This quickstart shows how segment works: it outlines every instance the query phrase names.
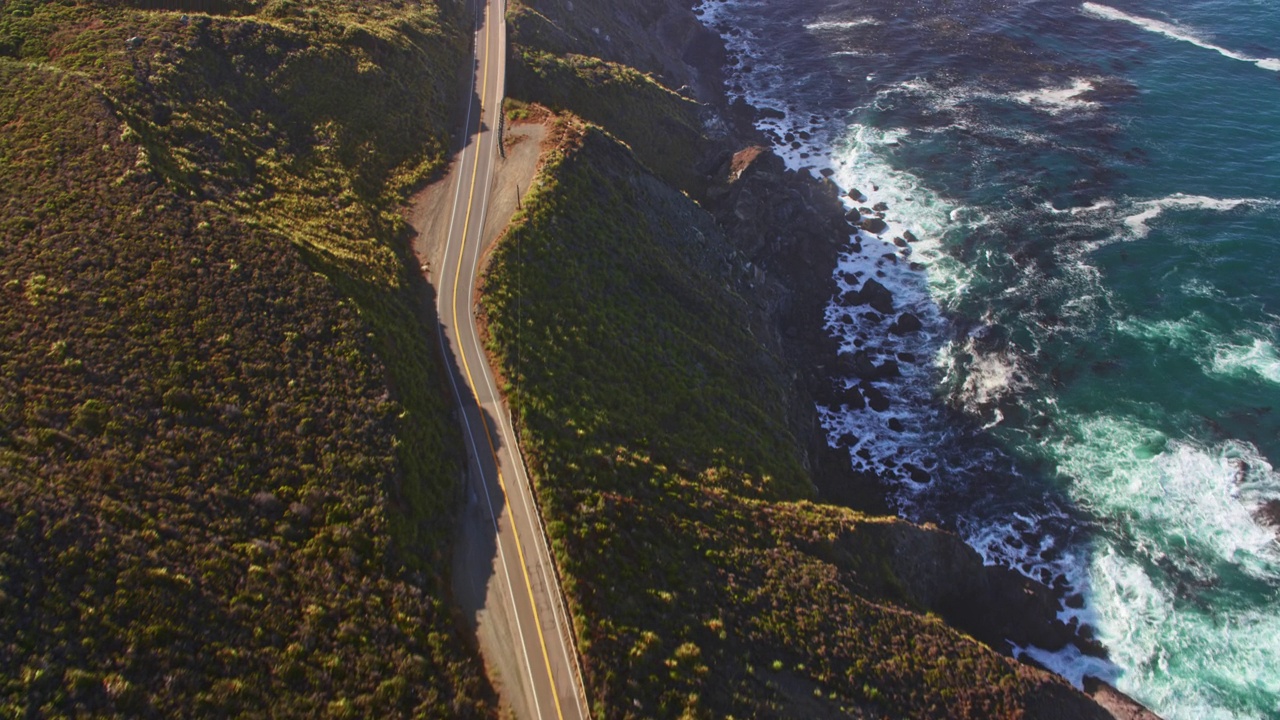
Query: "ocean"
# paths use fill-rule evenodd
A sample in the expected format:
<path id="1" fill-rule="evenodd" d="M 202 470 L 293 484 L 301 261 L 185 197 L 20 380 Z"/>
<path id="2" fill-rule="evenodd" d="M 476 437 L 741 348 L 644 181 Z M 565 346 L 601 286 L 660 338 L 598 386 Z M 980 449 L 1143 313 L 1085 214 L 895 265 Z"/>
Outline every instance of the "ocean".
<path id="1" fill-rule="evenodd" d="M 825 320 L 846 351 L 875 363 L 897 361 L 900 375 L 861 385 L 872 402 L 819 408 L 832 445 L 848 449 L 851 465 L 884 476 L 899 514 L 955 529 L 990 563 L 1006 564 L 1063 592 L 1062 617 L 1109 648 L 1106 662 L 1068 649 L 1016 648 L 1079 684 L 1084 675 L 1103 677 L 1170 720 L 1280 717 L 1280 540 L 1262 515 L 1280 499 L 1280 60 L 1280 7 L 1272 0 L 1108 0 L 705 0 L 696 11 L 729 45 L 728 92 L 764 110 L 758 124 L 792 168 L 831 176 L 850 208 L 884 216 L 887 232 L 851 236 Z M 872 278 L 893 292 L 892 314 L 857 304 L 859 289 Z"/>

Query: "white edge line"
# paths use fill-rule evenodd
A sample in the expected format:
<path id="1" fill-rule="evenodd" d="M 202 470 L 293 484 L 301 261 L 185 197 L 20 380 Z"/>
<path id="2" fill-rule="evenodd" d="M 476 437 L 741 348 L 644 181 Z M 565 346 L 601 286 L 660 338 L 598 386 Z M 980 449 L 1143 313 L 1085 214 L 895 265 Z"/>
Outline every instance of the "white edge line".
<path id="1" fill-rule="evenodd" d="M 561 637 L 559 644 L 566 666 L 573 675 L 572 669 L 578 667 L 578 682 L 585 682 L 576 658 L 576 648 L 572 659 L 569 655 L 569 649 L 560 631 L 562 623 L 570 638 L 575 637 L 568 619 L 564 614 L 563 600 L 557 580 L 548 577 L 547 563 L 541 561 L 544 557 L 549 561 L 554 562 L 546 542 L 545 533 L 538 510 L 530 508 L 530 496 L 533 491 L 524 466 L 523 456 L 516 453 L 518 447 L 509 424 L 498 418 L 497 422 L 507 443 L 508 452 L 526 493 L 520 493 L 520 498 L 527 516 L 538 520 L 535 534 L 538 538 L 541 551 L 538 564 L 538 570 L 546 587 L 555 589 L 556 597 L 551 604 L 557 632 Z M 491 396 L 496 402 L 499 396 L 486 359 L 481 372 Z M 571 679 L 571 685 L 575 685 L 573 693 L 579 716 L 583 718 L 587 717 L 582 701 L 584 689 Z M 487 186 L 483 192 L 479 227 L 482 239 L 489 198 L 492 194 Z M 471 267 L 468 287 L 474 287 L 477 263 Z M 490 167 L 493 165 L 494 144 L 490 143 L 488 150 Z M 501 113 L 499 93 L 495 92 L 495 106 Z M 496 90 L 502 88 L 501 75 Z M 480 345 L 478 336 L 475 344 Z"/>
<path id="2" fill-rule="evenodd" d="M 455 397 L 463 425 L 466 430 L 480 478 L 480 483 L 485 495 L 495 533 L 495 544 L 508 588 L 513 588 L 506 558 L 502 548 L 501 533 L 487 483 L 484 478 L 483 470 L 476 441 L 466 414 L 458 384 L 453 372 L 449 371 L 445 366 Z M 466 137 L 470 127 L 472 102 L 468 101 L 463 137 L 464 146 L 460 155 L 458 181 L 455 187 L 455 195 L 446 242 L 443 265 L 447 267 L 447 263 L 453 232 L 456 222 L 458 204 L 461 199 L 462 180 L 466 154 Z M 536 709 L 539 705 L 536 686 L 520 620 L 514 592 L 510 592 L 511 607 L 516 624 Z M 478 61 L 478 53 L 475 49 L 479 43 L 479 26 L 472 34 L 475 39 L 471 59 L 474 66 Z M 443 359 L 448 359 L 448 350 L 445 340 L 445 333 L 441 332 L 438 336 Z M 442 323 L 444 318 L 443 293 L 437 302 L 437 313 Z M 478 129 L 477 135 L 476 162 L 478 162 L 478 142 L 481 134 Z M 483 118 L 483 87 L 480 101 Z M 442 285 L 447 269 L 442 267 Z M 457 279 L 455 276 L 454 286 L 456 298 Z M 458 353 L 462 352 L 460 337 Z M 480 408 L 478 396 L 476 407 Z M 477 27 L 479 23 L 479 15 L 476 19 Z M 530 603 L 535 600 L 530 596 Z M 455 335 L 459 329 L 454 328 Z"/>

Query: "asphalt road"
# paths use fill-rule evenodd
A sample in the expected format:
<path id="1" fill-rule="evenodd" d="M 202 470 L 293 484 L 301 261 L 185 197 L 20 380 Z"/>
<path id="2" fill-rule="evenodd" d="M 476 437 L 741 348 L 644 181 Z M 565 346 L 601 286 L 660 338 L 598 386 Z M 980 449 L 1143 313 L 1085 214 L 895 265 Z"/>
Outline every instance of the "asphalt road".
<path id="1" fill-rule="evenodd" d="M 470 456 L 468 478 L 471 505 L 490 527 L 492 552 L 476 560 L 494 565 L 479 574 L 489 578 L 482 610 L 481 649 L 502 695 L 519 717 L 561 720 L 587 718 L 588 706 L 582 686 L 579 666 L 542 526 L 506 408 L 499 395 L 477 331 L 474 304 L 478 265 L 484 252 L 483 231 L 497 152 L 497 131 L 504 93 L 505 48 L 504 0 L 488 0 L 477 10 L 474 91 L 466 117 L 465 147 L 456 163 L 448 233 L 437 285 L 442 342 Z"/>

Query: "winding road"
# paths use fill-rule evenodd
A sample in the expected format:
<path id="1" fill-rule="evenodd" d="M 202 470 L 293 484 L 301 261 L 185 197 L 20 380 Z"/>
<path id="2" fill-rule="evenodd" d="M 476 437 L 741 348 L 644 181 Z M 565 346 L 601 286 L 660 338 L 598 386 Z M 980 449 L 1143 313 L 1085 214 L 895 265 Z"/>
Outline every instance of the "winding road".
<path id="1" fill-rule="evenodd" d="M 518 717 L 557 720 L 588 718 L 588 708 L 571 631 L 540 518 L 507 409 L 499 395 L 478 333 L 473 303 L 478 269 L 485 250 L 483 234 L 499 140 L 497 130 L 503 101 L 506 42 L 504 0 L 486 0 L 477 10 L 474 44 L 474 90 L 466 114 L 465 145 L 454 166 L 448 233 L 436 284 L 442 345 L 469 452 L 468 485 L 470 522 L 493 523 L 486 540 L 491 549 L 473 562 L 493 563 L 481 573 L 488 576 L 479 630 L 482 653 L 502 696 Z"/>

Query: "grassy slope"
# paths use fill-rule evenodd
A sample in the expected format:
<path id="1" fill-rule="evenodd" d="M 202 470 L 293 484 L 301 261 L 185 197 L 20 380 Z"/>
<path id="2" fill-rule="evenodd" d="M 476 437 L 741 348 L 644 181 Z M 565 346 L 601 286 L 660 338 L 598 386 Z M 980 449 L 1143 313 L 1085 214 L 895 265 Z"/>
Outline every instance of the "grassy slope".
<path id="1" fill-rule="evenodd" d="M 600 126 L 631 147 L 639 160 L 660 176 L 683 190 L 698 191 L 705 182 L 692 165 L 706 149 L 699 104 L 661 84 L 653 75 L 616 60 L 589 54 L 582 37 L 594 38 L 597 42 L 613 31 L 608 46 L 625 54 L 642 54 L 627 41 L 627 27 L 617 25 L 621 22 L 653 22 L 645 3 L 621 10 L 615 4 L 581 3 L 571 10 L 556 2 L 556 16 L 569 18 L 573 25 L 564 28 L 524 0 L 513 0 L 509 5 L 507 20 L 510 28 L 511 52 L 508 61 L 508 93 L 516 99 L 540 103 L 556 109 L 570 111 Z"/>
<path id="2" fill-rule="evenodd" d="M 691 165 L 703 150 L 697 103 L 665 88 L 650 76 L 624 65 L 578 54 L 557 55 L 520 45 L 517 31 L 508 65 L 508 85 L 510 94 L 517 99 L 542 103 L 554 108 L 573 112 L 603 127 L 630 146 L 644 165 L 679 187 L 694 189 L 705 183 Z"/>
<path id="3" fill-rule="evenodd" d="M 490 712 L 478 659 L 457 634 L 438 570 L 455 494 L 456 466 L 447 449 L 455 442 L 437 385 L 439 372 L 411 275 L 404 264 L 397 201 L 441 163 L 450 92 L 466 41 L 430 2 L 274 2 L 243 19 L 142 11 L 86 3 L 0 2 L 0 363 L 0 707 L 5 715 L 275 716 L 484 716 Z"/>
<path id="4" fill-rule="evenodd" d="M 809 503 L 810 490 L 779 410 L 780 390 L 760 368 L 761 350 L 749 335 L 745 306 L 716 271 L 729 251 L 710 219 L 682 195 L 664 186 L 602 132 L 562 119 L 557 143 L 519 215 L 494 253 L 482 299 L 490 345 L 521 426 L 521 438 L 573 608 L 591 696 L 604 717 L 872 716 L 958 718 L 1016 717 L 1060 700 L 1066 708 L 1076 701 L 1062 682 L 1018 664 L 921 613 L 887 567 L 897 521 Z"/>

